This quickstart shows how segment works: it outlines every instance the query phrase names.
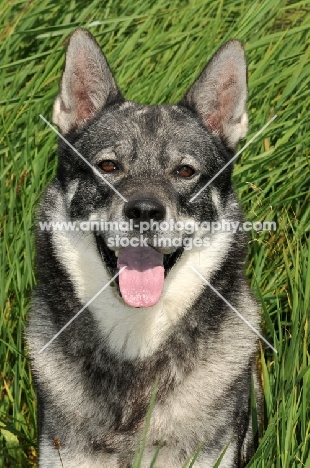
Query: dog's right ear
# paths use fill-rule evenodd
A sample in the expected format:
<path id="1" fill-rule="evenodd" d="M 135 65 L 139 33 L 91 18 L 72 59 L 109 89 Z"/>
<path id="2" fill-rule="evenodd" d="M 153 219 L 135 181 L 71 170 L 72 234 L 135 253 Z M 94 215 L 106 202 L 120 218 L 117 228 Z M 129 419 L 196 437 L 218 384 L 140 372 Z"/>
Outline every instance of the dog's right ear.
<path id="1" fill-rule="evenodd" d="M 66 54 L 65 68 L 62 76 L 59 94 L 55 101 L 53 111 L 53 122 L 58 125 L 62 133 L 65 134 L 71 130 L 82 126 L 96 115 L 105 105 L 124 100 L 117 86 L 107 62 L 99 46 L 91 34 L 86 30 L 79 28 L 71 35 Z"/>

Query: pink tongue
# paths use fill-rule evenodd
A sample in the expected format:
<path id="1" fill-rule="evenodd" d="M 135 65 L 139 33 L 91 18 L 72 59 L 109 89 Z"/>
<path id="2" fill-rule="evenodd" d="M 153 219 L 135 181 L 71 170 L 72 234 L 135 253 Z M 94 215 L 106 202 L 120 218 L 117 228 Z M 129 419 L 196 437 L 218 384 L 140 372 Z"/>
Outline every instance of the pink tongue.
<path id="1" fill-rule="evenodd" d="M 126 267 L 119 276 L 119 284 L 122 297 L 127 304 L 133 307 L 151 307 L 157 303 L 162 293 L 164 278 L 163 255 L 151 247 L 130 247 L 132 246 L 120 250 L 118 261 L 118 268 Z"/>

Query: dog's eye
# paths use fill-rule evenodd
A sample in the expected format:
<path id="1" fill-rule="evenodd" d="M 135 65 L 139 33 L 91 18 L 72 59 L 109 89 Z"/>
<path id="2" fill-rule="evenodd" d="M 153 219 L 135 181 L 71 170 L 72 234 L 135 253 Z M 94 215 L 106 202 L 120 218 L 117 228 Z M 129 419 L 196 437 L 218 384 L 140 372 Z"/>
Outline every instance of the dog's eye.
<path id="1" fill-rule="evenodd" d="M 112 172 L 118 169 L 117 165 L 112 161 L 110 160 L 103 160 L 99 165 L 101 169 L 105 172 Z"/>
<path id="2" fill-rule="evenodd" d="M 192 176 L 195 172 L 195 170 L 191 167 L 187 165 L 183 165 L 185 166 L 180 166 L 177 171 L 177 174 L 181 177 L 188 178 Z"/>

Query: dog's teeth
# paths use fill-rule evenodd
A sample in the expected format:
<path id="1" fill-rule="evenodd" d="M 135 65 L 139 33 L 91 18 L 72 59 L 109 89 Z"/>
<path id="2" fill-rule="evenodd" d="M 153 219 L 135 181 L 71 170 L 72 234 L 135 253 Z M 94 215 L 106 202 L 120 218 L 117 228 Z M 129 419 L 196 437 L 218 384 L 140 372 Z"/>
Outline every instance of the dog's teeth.
<path id="1" fill-rule="evenodd" d="M 114 253 L 117 258 L 119 255 L 119 250 L 116 250 Z"/>

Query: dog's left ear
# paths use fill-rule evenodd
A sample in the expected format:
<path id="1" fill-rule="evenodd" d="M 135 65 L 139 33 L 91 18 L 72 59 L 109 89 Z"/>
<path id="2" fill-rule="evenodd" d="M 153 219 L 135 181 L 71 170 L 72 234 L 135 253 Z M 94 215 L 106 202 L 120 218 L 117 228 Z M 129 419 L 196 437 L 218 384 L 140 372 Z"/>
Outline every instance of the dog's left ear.
<path id="1" fill-rule="evenodd" d="M 214 134 L 223 139 L 230 148 L 234 149 L 239 140 L 245 136 L 247 132 L 248 120 L 246 109 L 247 91 L 247 71 L 245 55 L 242 44 L 237 40 L 231 40 L 222 46 L 207 65 L 200 76 L 192 86 L 180 103 L 193 109 L 199 116 L 204 126 Z"/>
<path id="2" fill-rule="evenodd" d="M 124 100 L 118 88 L 108 64 L 99 46 L 92 35 L 86 29 L 77 28 L 70 37 L 67 49 L 65 67 L 61 80 L 60 91 L 54 103 L 53 116 L 53 122 L 58 125 L 62 133 L 66 135 L 71 129 L 79 128 L 94 117 L 103 107 L 116 101 L 122 101 Z"/>

